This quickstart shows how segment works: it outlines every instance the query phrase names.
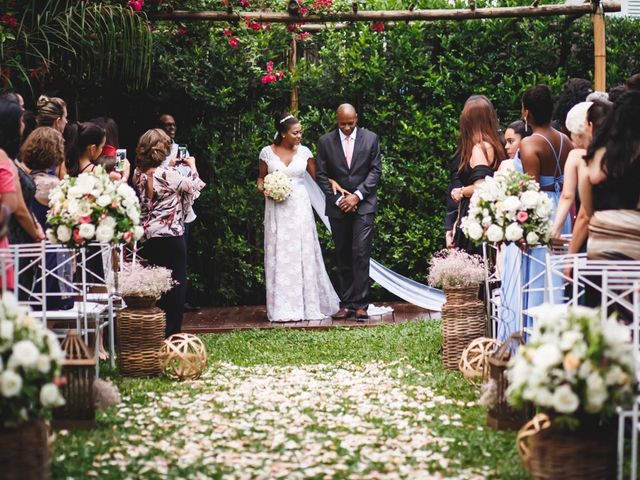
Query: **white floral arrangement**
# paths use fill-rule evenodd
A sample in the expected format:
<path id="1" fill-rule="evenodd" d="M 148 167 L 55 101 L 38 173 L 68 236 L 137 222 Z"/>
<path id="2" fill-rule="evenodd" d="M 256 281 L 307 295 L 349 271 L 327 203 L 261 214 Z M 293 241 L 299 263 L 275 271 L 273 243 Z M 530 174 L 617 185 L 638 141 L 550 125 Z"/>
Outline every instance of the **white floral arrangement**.
<path id="1" fill-rule="evenodd" d="M 53 333 L 45 328 L 41 322 L 28 315 L 28 308 L 20 307 L 13 294 L 4 292 L 0 302 L 0 423 L 1 427 L 13 427 L 33 417 L 45 417 L 49 409 L 64 405 L 65 402 L 58 387 L 63 380 L 59 377 L 64 356 L 57 338 Z"/>
<path id="2" fill-rule="evenodd" d="M 429 273 L 427 278 L 429 285 L 439 288 L 476 286 L 485 280 L 485 272 L 484 263 L 481 257 L 477 255 L 471 255 L 462 250 L 456 249 L 445 249 L 434 254 L 429 263 Z"/>
<path id="3" fill-rule="evenodd" d="M 51 227 L 46 232 L 49 242 L 60 243 L 73 248 L 81 247 L 92 241 L 107 243 L 130 243 L 141 238 L 144 232 L 140 224 L 140 206 L 137 196 L 131 187 L 107 174 L 102 167 L 97 167 L 93 172 L 83 173 L 76 177 L 66 176 L 50 194 L 47 221 Z"/>
<path id="4" fill-rule="evenodd" d="M 122 271 L 118 273 L 118 293 L 124 297 L 152 297 L 158 299 L 165 293 L 179 283 L 171 278 L 172 270 L 158 266 L 143 266 L 139 264 L 129 263 L 124 265 Z"/>
<path id="5" fill-rule="evenodd" d="M 476 244 L 487 242 L 493 243 L 514 242 L 530 247 L 549 243 L 551 232 L 552 201 L 540 188 L 539 184 L 529 176 L 515 171 L 496 173 L 495 177 L 487 177 L 484 183 L 476 187 L 474 194 L 471 198 L 468 214 L 461 222 L 461 227 L 466 236 Z"/>
<path id="6" fill-rule="evenodd" d="M 282 202 L 288 198 L 293 189 L 292 181 L 288 176 L 280 171 L 277 170 L 264 176 L 263 186 L 265 195 L 276 202 Z"/>
<path id="7" fill-rule="evenodd" d="M 616 407 L 631 402 L 637 389 L 637 385 L 630 329 L 611 317 L 603 324 L 598 310 L 582 307 L 569 308 L 561 305 L 544 305 L 535 309 L 535 329 L 528 344 L 520 347 L 510 362 L 507 373 L 510 384 L 506 392 L 510 403 L 518 407 L 529 401 L 539 409 L 553 414 L 560 424 L 564 423 L 570 427 L 577 427 L 582 419 L 597 416 L 606 419 L 614 415 Z"/>

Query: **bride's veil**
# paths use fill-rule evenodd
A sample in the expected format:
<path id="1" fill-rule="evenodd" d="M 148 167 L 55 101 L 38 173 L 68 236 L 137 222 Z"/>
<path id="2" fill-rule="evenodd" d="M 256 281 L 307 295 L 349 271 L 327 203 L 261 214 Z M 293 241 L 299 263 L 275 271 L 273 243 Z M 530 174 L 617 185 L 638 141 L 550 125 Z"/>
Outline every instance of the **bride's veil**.
<path id="1" fill-rule="evenodd" d="M 379 263 L 375 260 L 371 258 L 370 265 L 370 277 L 384 288 L 395 295 L 410 303 L 432 311 L 440 311 L 445 300 L 443 291 L 438 289 L 432 288 L 405 277 L 390 270 Z M 320 218 L 329 231 L 330 229 L 329 221 L 325 214 L 325 195 L 310 175 L 306 172 L 305 179 L 305 186 L 309 196 L 313 208 Z"/>

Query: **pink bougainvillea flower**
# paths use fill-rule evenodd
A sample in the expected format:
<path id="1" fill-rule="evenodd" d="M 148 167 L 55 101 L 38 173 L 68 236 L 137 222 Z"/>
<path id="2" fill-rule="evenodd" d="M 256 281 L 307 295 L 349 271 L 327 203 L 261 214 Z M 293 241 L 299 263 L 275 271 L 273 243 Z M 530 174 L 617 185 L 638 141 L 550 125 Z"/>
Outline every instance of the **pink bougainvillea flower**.
<path id="1" fill-rule="evenodd" d="M 284 73 L 282 71 L 278 71 L 277 73 L 276 71 L 276 75 L 278 78 L 278 80 L 280 80 L 284 78 Z"/>
<path id="2" fill-rule="evenodd" d="M 377 32 L 381 32 L 385 30 L 385 26 L 383 22 L 372 22 L 370 26 L 370 29 L 373 31 Z"/>
<path id="3" fill-rule="evenodd" d="M 308 8 L 303 6 L 300 9 L 300 15 L 306 15 L 308 12 Z"/>
<path id="4" fill-rule="evenodd" d="M 18 23 L 17 19 L 11 15 L 9 14 L 5 14 L 0 17 L 0 22 L 1 22 L 12 28 L 13 28 L 17 27 Z"/>
<path id="5" fill-rule="evenodd" d="M 141 11 L 142 9 L 143 2 L 138 0 L 131 0 L 128 2 L 128 6 L 132 8 L 135 11 Z"/>
<path id="6" fill-rule="evenodd" d="M 236 37 L 231 37 L 230 39 L 229 37 L 228 43 L 231 47 L 235 49 L 238 48 L 239 44 L 240 43 L 238 38 Z"/>
<path id="7" fill-rule="evenodd" d="M 332 6 L 333 0 L 315 0 L 312 6 L 314 10 L 331 10 Z"/>
<path id="8" fill-rule="evenodd" d="M 229 29 L 223 29 L 223 33 L 225 36 L 229 36 L 229 37 L 233 35 L 233 32 Z"/>
<path id="9" fill-rule="evenodd" d="M 262 22 L 261 28 L 266 31 L 267 30 L 269 30 L 271 26 L 270 22 L 264 22 L 263 24 Z"/>
<path id="10" fill-rule="evenodd" d="M 516 216 L 517 221 L 521 223 L 523 223 L 527 220 L 529 216 L 527 212 L 525 211 L 519 211 Z"/>
<path id="11" fill-rule="evenodd" d="M 178 36 L 183 36 L 187 35 L 188 31 L 187 30 L 184 26 L 180 26 L 177 30 L 176 32 Z"/>
<path id="12" fill-rule="evenodd" d="M 247 0 L 239 0 L 239 5 L 244 8 L 249 8 L 251 5 L 249 1 Z"/>
<path id="13" fill-rule="evenodd" d="M 272 61 L 268 61 L 266 64 L 266 68 L 268 73 L 271 73 L 273 70 L 274 62 Z"/>
<path id="14" fill-rule="evenodd" d="M 296 36 L 296 40 L 300 41 L 304 41 L 310 38 L 311 36 L 312 35 L 308 32 L 301 32 Z"/>

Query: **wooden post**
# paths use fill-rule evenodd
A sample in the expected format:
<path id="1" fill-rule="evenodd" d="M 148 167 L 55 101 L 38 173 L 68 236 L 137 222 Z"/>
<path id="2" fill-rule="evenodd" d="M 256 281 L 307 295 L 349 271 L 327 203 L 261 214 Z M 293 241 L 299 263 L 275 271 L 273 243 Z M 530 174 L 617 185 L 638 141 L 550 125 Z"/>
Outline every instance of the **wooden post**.
<path id="1" fill-rule="evenodd" d="M 295 77 L 297 60 L 297 47 L 296 34 L 292 32 L 292 37 L 290 51 L 289 62 L 289 66 L 288 66 L 290 74 L 292 77 L 292 81 L 290 103 L 290 112 L 298 112 L 299 103 L 298 88 L 297 83 L 294 78 Z"/>
<path id="2" fill-rule="evenodd" d="M 605 25 L 604 12 L 600 3 L 598 1 L 596 10 L 592 16 L 593 24 L 594 46 L 594 90 L 599 91 L 606 91 L 606 55 L 605 32 Z"/>

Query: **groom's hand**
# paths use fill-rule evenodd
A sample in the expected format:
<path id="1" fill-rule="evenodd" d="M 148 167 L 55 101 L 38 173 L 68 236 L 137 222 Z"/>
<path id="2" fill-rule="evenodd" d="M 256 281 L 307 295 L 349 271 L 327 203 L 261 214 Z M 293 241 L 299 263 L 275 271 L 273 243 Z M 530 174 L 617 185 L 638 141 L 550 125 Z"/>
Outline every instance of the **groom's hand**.
<path id="1" fill-rule="evenodd" d="M 354 194 L 350 194 L 342 198 L 339 204 L 339 208 L 346 213 L 351 213 L 356 211 L 360 200 L 358 196 Z"/>

